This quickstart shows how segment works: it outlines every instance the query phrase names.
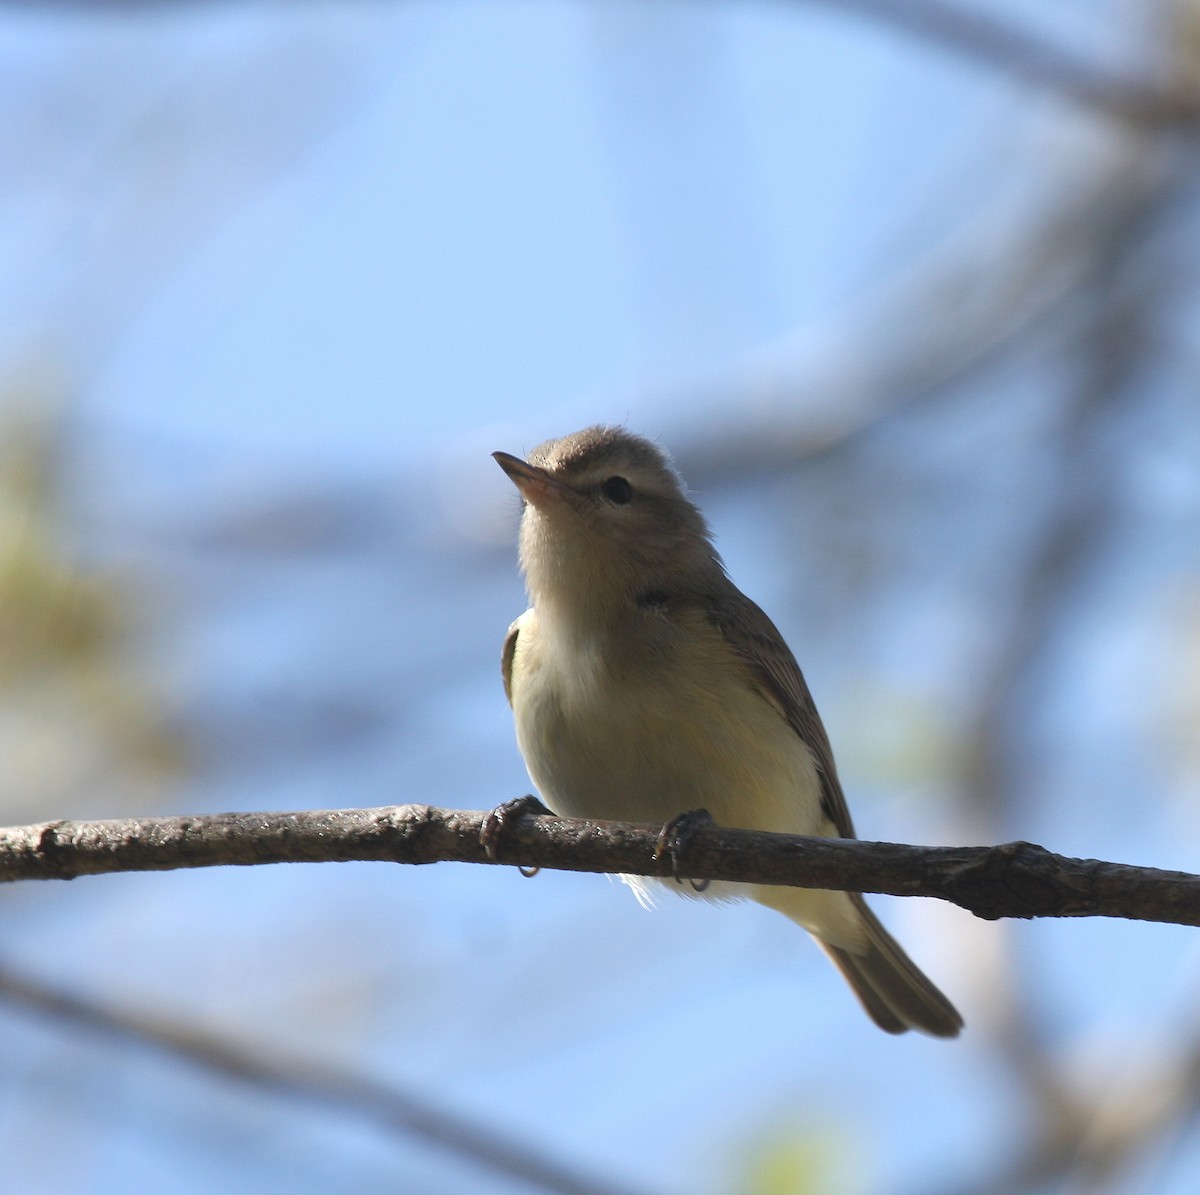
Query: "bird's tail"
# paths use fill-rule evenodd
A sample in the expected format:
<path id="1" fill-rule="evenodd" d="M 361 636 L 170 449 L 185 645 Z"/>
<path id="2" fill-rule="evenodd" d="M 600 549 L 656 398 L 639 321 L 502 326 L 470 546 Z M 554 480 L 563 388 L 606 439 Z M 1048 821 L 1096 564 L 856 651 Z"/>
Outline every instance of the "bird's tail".
<path id="1" fill-rule="evenodd" d="M 758 899 L 792 918 L 809 931 L 842 974 L 873 1021 L 886 1032 L 897 1034 L 913 1029 L 936 1037 L 955 1038 L 963 1027 L 963 1019 L 952 1004 L 907 955 L 858 894 L 819 894 L 839 906 L 837 933 L 822 934 L 827 917 L 813 918 L 816 893 L 799 889 L 768 888 Z"/>

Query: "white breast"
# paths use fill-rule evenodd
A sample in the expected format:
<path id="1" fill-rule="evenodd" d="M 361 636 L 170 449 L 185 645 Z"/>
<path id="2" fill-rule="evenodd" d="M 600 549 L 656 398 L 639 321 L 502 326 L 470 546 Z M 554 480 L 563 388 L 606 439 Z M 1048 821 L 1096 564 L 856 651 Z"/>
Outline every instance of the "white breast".
<path id="1" fill-rule="evenodd" d="M 757 690 L 720 635 L 701 619 L 687 624 L 650 624 L 646 633 L 620 635 L 621 647 L 602 637 L 556 641 L 554 628 L 530 611 L 521 622 L 512 672 L 512 693 L 519 745 L 534 783 L 553 810 L 567 816 L 662 822 L 684 811 L 705 807 L 723 825 L 804 834 L 827 832 L 820 810 L 820 784 L 811 753 L 774 707 Z"/>

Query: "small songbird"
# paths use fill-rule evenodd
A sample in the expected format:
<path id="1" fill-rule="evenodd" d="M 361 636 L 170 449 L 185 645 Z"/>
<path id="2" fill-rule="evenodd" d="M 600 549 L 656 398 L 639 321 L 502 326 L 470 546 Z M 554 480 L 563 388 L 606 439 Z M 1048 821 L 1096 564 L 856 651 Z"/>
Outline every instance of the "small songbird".
<path id="1" fill-rule="evenodd" d="M 503 452 L 493 454 L 523 498 L 519 553 L 532 606 L 510 626 L 502 656 L 503 683 L 514 713 L 518 743 L 532 780 L 550 809 L 560 816 L 665 823 L 701 807 L 723 826 L 806 835 L 853 838 L 854 831 L 824 728 L 794 656 L 769 618 L 729 580 L 706 525 L 663 451 L 620 427 L 596 426 L 538 446 L 526 461 Z M 875 1023 L 890 1034 L 914 1029 L 939 1037 L 956 1037 L 963 1021 L 951 1003 L 912 962 L 857 894 L 775 886 L 713 884 L 704 894 L 721 898 L 746 896 L 783 913 L 809 932 L 837 966 Z M 655 882 L 628 877 L 635 890 Z"/>

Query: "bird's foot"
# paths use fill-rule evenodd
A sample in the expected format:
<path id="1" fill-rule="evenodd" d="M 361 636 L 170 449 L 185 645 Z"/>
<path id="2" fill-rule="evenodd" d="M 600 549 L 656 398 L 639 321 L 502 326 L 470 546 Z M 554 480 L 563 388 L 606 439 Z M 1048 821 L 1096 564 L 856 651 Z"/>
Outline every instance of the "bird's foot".
<path id="1" fill-rule="evenodd" d="M 527 815 L 554 815 L 536 796 L 528 794 L 504 802 L 495 807 L 486 815 L 480 831 L 479 840 L 491 862 L 497 862 L 496 847 L 507 825 Z M 539 868 L 518 865 L 518 870 L 527 878 L 537 874 Z"/>
<path id="2" fill-rule="evenodd" d="M 680 868 L 692 839 L 698 831 L 716 825 L 715 819 L 705 808 L 680 813 L 664 824 L 657 839 L 654 855 L 655 862 L 669 854 L 673 878 L 681 884 Z M 688 881 L 696 892 L 703 892 L 712 882 L 708 879 L 698 881 L 689 877 Z"/>

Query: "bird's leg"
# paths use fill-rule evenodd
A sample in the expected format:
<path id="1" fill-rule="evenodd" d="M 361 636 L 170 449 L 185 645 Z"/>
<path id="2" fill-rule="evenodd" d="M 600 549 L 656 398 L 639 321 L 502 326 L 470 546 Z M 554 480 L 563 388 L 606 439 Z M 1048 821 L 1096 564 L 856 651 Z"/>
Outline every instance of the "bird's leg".
<path id="1" fill-rule="evenodd" d="M 707 809 L 700 809 L 680 813 L 665 823 L 658 837 L 654 853 L 655 862 L 660 860 L 665 854 L 669 854 L 673 878 L 681 884 L 680 867 L 692 839 L 698 831 L 717 824 Z M 711 884 L 709 879 L 697 881 L 689 877 L 689 882 L 696 892 L 702 892 Z"/>
<path id="2" fill-rule="evenodd" d="M 496 847 L 507 825 L 527 815 L 555 815 L 532 793 L 500 803 L 486 815 L 480 831 L 479 840 L 491 862 L 497 862 Z M 540 869 L 536 867 L 530 868 L 518 864 L 518 870 L 528 878 L 536 874 Z"/>

